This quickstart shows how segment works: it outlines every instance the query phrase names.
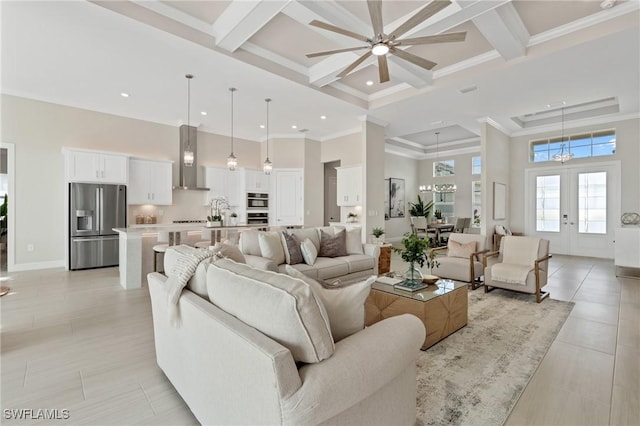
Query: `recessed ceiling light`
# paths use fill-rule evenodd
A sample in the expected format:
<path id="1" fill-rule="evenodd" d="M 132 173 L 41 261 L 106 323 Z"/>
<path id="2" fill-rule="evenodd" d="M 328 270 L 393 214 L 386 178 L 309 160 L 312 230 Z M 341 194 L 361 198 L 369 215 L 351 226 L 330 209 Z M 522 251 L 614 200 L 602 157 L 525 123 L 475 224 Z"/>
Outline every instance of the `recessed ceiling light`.
<path id="1" fill-rule="evenodd" d="M 201 111 L 201 115 L 206 116 L 207 114 L 207 112 L 205 111 Z"/>
<path id="2" fill-rule="evenodd" d="M 373 81 L 369 80 L 370 81 L 366 81 L 366 85 L 368 86 L 372 86 L 373 85 Z"/>
<path id="3" fill-rule="evenodd" d="M 320 116 L 321 119 L 324 120 L 327 118 L 325 115 Z"/>
<path id="4" fill-rule="evenodd" d="M 444 121 L 442 120 L 436 120 L 438 121 L 434 121 L 429 124 L 432 126 L 436 126 L 444 124 Z"/>
<path id="5" fill-rule="evenodd" d="M 263 125 L 262 123 L 259 127 L 262 129 L 266 128 L 265 127 L 264 123 Z"/>
<path id="6" fill-rule="evenodd" d="M 128 93 L 122 92 L 120 95 L 123 97 L 128 98 L 130 95 Z"/>
<path id="7" fill-rule="evenodd" d="M 292 125 L 291 128 L 293 129 L 297 129 L 297 126 L 296 125 Z"/>
<path id="8" fill-rule="evenodd" d="M 563 101 L 555 101 L 547 104 L 546 107 L 549 108 L 555 108 L 560 107 L 566 105 L 566 101 L 562 100 Z"/>

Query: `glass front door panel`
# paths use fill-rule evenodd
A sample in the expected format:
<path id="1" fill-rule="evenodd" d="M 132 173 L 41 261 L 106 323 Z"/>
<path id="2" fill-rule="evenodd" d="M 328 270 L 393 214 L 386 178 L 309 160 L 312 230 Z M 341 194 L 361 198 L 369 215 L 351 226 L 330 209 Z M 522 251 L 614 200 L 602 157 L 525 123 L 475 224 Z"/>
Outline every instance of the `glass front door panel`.
<path id="1" fill-rule="evenodd" d="M 560 232 L 560 175 L 551 175 L 549 176 L 540 176 L 536 177 L 536 232 Z"/>
<path id="2" fill-rule="evenodd" d="M 606 234 L 607 230 L 607 172 L 595 172 L 591 173 L 578 173 L 578 233 L 602 234 Z"/>

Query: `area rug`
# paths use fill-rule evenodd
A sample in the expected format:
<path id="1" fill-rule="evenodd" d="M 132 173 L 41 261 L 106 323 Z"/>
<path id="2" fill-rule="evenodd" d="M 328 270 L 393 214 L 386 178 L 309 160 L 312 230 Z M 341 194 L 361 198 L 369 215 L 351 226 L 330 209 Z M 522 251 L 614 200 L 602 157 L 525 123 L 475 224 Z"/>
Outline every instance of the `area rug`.
<path id="1" fill-rule="evenodd" d="M 497 289 L 486 294 L 480 289 L 469 293 L 468 325 L 420 354 L 418 361 L 417 386 L 418 390 L 417 425 L 502 425 L 520 396 L 573 308 L 574 303 L 553 300 L 548 298 L 538 305 L 532 296 Z"/>

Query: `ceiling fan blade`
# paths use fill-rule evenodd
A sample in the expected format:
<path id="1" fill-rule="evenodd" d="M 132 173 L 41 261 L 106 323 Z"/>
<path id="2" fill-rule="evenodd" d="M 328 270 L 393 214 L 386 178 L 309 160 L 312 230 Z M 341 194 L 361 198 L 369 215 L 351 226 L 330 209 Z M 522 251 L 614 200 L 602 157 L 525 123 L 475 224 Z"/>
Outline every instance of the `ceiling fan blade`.
<path id="1" fill-rule="evenodd" d="M 458 42 L 466 40 L 466 32 L 457 32 L 455 33 L 451 33 L 429 36 L 410 38 L 396 41 L 397 45 L 406 45 L 429 44 L 435 43 Z"/>
<path id="2" fill-rule="evenodd" d="M 380 83 L 383 83 L 389 81 L 389 72 L 386 55 L 382 55 L 378 56 L 378 64 Z"/>
<path id="3" fill-rule="evenodd" d="M 436 63 L 407 52 L 400 49 L 390 49 L 390 53 L 391 53 L 399 57 L 412 63 L 428 70 L 430 70 L 437 65 Z"/>
<path id="4" fill-rule="evenodd" d="M 309 24 L 310 25 L 327 30 L 341 34 L 346 36 L 351 37 L 364 42 L 371 42 L 368 38 L 359 34 L 340 28 L 330 24 L 316 20 L 312 20 Z"/>
<path id="5" fill-rule="evenodd" d="M 399 26 L 395 31 L 390 33 L 397 38 L 413 28 L 451 4 L 451 1 L 447 0 L 446 1 L 434 0 L 423 8 L 413 16 L 404 23 Z"/>
<path id="6" fill-rule="evenodd" d="M 336 76 L 339 78 L 343 78 L 345 77 L 351 72 L 359 65 L 372 55 L 371 51 L 368 51 L 341 72 L 341 73 Z"/>
<path id="7" fill-rule="evenodd" d="M 383 33 L 382 8 L 382 4 L 380 0 L 367 0 L 368 9 L 373 27 L 374 32 L 374 36 L 376 36 Z"/>
<path id="8" fill-rule="evenodd" d="M 338 53 L 354 51 L 363 49 L 370 48 L 370 46 L 361 46 L 357 47 L 347 48 L 342 49 L 327 51 L 312 53 L 304 55 L 309 58 L 317 57 L 322 56 Z"/>

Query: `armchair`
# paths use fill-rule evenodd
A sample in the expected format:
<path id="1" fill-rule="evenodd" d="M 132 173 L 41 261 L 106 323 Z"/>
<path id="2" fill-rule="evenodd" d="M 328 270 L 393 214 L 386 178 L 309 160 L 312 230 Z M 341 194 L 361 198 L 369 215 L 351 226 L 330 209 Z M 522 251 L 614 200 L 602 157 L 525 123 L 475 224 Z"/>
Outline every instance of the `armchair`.
<path id="1" fill-rule="evenodd" d="M 535 294 L 538 304 L 550 294 L 541 290 L 547 283 L 548 271 L 548 260 L 552 257 L 549 253 L 549 240 L 522 236 L 504 236 L 500 243 L 500 250 L 486 254 L 484 258 L 484 273 L 485 277 L 484 288 L 485 293 L 496 287 L 523 293 Z"/>
<path id="2" fill-rule="evenodd" d="M 431 249 L 431 252 L 437 256 L 438 266 L 432 268 L 432 273 L 440 277 L 459 281 L 470 282 L 472 290 L 478 288 L 481 284 L 480 278 L 483 274 L 484 269 L 484 265 L 482 261 L 482 255 L 488 252 L 488 241 L 486 235 L 474 234 L 451 233 L 449 238 L 447 246 Z"/>

